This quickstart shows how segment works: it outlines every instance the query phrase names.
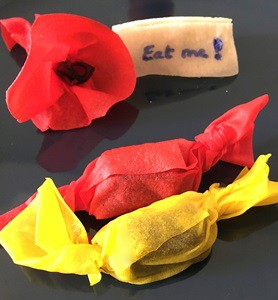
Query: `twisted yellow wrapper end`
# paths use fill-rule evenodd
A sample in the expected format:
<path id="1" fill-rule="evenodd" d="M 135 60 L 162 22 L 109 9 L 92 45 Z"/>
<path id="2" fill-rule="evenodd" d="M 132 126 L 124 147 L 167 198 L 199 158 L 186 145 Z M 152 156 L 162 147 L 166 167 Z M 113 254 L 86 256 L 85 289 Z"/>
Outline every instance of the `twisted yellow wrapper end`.
<path id="1" fill-rule="evenodd" d="M 65 203 L 56 187 L 51 179 L 47 179 L 39 189 L 36 197 L 31 204 L 8 224 L 0 233 L 0 242 L 9 254 L 15 263 L 21 265 L 52 272 L 69 273 L 73 273 L 81 275 L 88 275 L 91 284 L 95 284 L 101 280 L 101 274 L 99 270 L 101 262 L 98 252 L 88 242 L 87 232 L 80 221 Z"/>
<path id="2" fill-rule="evenodd" d="M 267 162 L 271 155 L 261 155 L 250 170 L 244 169 L 233 183 L 223 188 L 214 183 L 205 193 L 189 192 L 158 201 L 149 206 L 137 210 L 119 217 L 110 222 L 97 233 L 89 244 L 85 229 L 79 220 L 65 203 L 52 181 L 48 178 L 39 189 L 34 201 L 8 224 L 0 233 L 0 242 L 17 264 L 54 272 L 88 275 L 91 286 L 101 279 L 100 270 L 113 276 L 122 281 L 135 284 L 144 284 L 170 277 L 184 270 L 194 263 L 198 262 L 206 258 L 209 254 L 217 236 L 217 221 L 237 216 L 243 213 L 251 207 L 278 203 L 278 183 L 268 180 L 269 169 Z"/>
<path id="3" fill-rule="evenodd" d="M 240 173 L 233 183 L 224 188 L 218 188 L 219 185 L 213 184 L 208 191 L 211 193 L 219 214 L 218 220 L 226 219 L 238 216 L 242 214 L 253 206 L 260 206 L 278 203 L 278 182 L 269 181 L 268 177 L 269 173 L 269 167 L 267 164 L 268 159 L 270 158 L 271 154 L 259 156 L 252 168 L 249 170 L 246 168 Z"/>

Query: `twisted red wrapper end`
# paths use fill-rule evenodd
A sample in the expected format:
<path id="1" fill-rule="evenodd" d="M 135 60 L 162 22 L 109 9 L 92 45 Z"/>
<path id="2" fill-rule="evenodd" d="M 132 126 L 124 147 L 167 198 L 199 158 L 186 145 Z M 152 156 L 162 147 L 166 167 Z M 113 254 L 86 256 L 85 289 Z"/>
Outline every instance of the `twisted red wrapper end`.
<path id="1" fill-rule="evenodd" d="M 221 160 L 227 162 L 243 166 L 251 167 L 254 162 L 252 137 L 253 139 L 254 122 L 256 119 L 258 114 L 265 106 L 268 102 L 269 98 L 268 95 L 263 95 L 249 102 L 237 106 L 231 109 L 215 120 L 207 127 L 203 133 L 195 137 L 196 141 L 203 144 L 211 151 L 219 152 L 221 155 Z M 211 166 L 215 164 L 214 160 L 219 160 L 217 155 L 211 160 L 207 159 L 204 163 L 203 170 L 205 172 L 209 170 Z"/>

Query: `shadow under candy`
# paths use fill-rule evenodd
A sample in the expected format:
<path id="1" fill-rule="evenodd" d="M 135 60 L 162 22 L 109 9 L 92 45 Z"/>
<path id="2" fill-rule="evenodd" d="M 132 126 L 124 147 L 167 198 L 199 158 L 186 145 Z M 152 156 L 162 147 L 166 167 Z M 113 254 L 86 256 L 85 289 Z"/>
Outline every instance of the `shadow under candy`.
<path id="1" fill-rule="evenodd" d="M 192 276 L 193 276 L 205 267 L 209 260 L 211 255 L 209 255 L 205 260 L 191 266 L 184 271 L 176 275 L 166 279 L 148 284 L 140 285 L 134 285 L 122 282 L 106 274 L 102 274 L 102 280 L 97 284 L 93 286 L 90 286 L 87 276 L 83 276 L 68 274 L 53 273 L 34 269 L 27 267 L 20 267 L 30 283 L 40 286 L 45 286 L 56 289 L 71 290 L 75 290 L 88 293 L 93 293 L 98 296 L 106 294 L 111 288 L 120 292 L 124 296 L 128 296 L 128 297 L 140 294 L 147 290 L 152 290 L 178 282 L 183 281 Z"/>
<path id="2" fill-rule="evenodd" d="M 89 284 L 88 278 L 86 276 L 82 276 L 70 274 L 65 274 L 50 272 L 39 270 L 34 269 L 27 267 L 20 267 L 24 274 L 27 278 L 31 284 L 34 284 L 38 286 L 44 286 L 55 289 L 70 290 L 70 291 L 75 290 L 88 293 L 93 292 L 93 288 Z"/>
<path id="3" fill-rule="evenodd" d="M 232 83 L 238 76 L 215 78 L 210 77 L 204 78 L 189 78 L 173 76 L 149 75 L 143 77 L 137 78 L 137 85 L 132 95 L 129 99 L 129 102 L 136 107 L 141 109 L 144 108 L 150 108 L 155 106 L 174 102 L 175 101 L 182 101 L 190 98 L 196 95 L 212 90 L 223 87 Z"/>
<path id="4" fill-rule="evenodd" d="M 37 156 L 37 162 L 45 169 L 50 172 L 64 172 L 74 169 L 83 158 L 87 155 L 104 139 L 115 140 L 121 136 L 130 128 L 137 118 L 138 110 L 128 103 L 124 101 L 113 106 L 108 112 L 106 116 L 93 121 L 91 125 L 83 128 L 66 131 L 48 131 L 44 133 L 38 132 L 44 136 L 43 142 L 40 150 Z"/>
<path id="5" fill-rule="evenodd" d="M 109 291 L 110 288 L 116 289 L 121 291 L 123 295 L 128 296 L 132 296 L 140 294 L 143 294 L 144 291 L 157 289 L 163 286 L 168 286 L 175 283 L 183 281 L 193 276 L 203 269 L 207 264 L 210 261 L 211 253 L 207 258 L 200 262 L 192 265 L 184 271 L 177 274 L 171 277 L 162 280 L 147 284 L 139 285 L 135 285 L 126 283 L 119 281 L 112 277 L 105 274 L 104 275 L 100 283 L 97 284 L 94 289 L 94 293 L 97 295 L 102 295 Z"/>

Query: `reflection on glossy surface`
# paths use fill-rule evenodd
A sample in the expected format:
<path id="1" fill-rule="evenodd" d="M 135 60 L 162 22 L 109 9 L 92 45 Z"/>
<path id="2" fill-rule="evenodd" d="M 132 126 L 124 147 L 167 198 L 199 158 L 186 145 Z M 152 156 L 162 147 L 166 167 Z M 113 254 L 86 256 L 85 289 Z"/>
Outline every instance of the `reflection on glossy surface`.
<path id="1" fill-rule="evenodd" d="M 130 98 L 130 102 L 140 109 L 147 108 L 176 101 L 182 101 L 190 98 L 196 95 L 212 90 L 223 87 L 232 83 L 237 77 L 237 76 L 228 77 L 224 78 L 186 78 L 182 77 L 168 76 L 151 75 L 149 76 L 141 77 L 137 79 L 137 84 L 135 90 Z"/>
<path id="2" fill-rule="evenodd" d="M 37 156 L 37 162 L 49 172 L 59 172 L 68 171 L 74 169 L 83 158 L 88 154 L 104 139 L 115 140 L 125 133 L 135 121 L 139 111 L 130 104 L 126 102 L 120 102 L 111 108 L 105 117 L 94 120 L 90 126 L 83 128 L 66 131 L 48 131 L 42 134 L 44 138 L 41 148 Z"/>
<path id="3" fill-rule="evenodd" d="M 174 4 L 172 0 L 156 0 L 152 1 L 148 0 L 129 0 L 129 6 L 128 13 L 130 21 L 134 20 L 163 17 L 172 16 L 174 12 Z"/>
<path id="4" fill-rule="evenodd" d="M 24 274 L 28 279 L 30 283 L 40 286 L 44 286 L 56 289 L 75 290 L 86 292 L 92 292 L 93 288 L 88 284 L 88 280 L 85 276 L 81 276 L 69 274 L 52 273 L 44 271 L 34 269 L 26 267 L 20 267 Z"/>
<path id="5" fill-rule="evenodd" d="M 254 232 L 262 229 L 270 225 L 278 220 L 278 205 L 271 205 L 269 206 L 259 207 L 255 207 L 251 209 L 244 214 L 240 216 L 233 219 L 220 221 L 218 224 L 218 237 L 219 239 L 231 242 L 240 240 L 247 237 Z"/>

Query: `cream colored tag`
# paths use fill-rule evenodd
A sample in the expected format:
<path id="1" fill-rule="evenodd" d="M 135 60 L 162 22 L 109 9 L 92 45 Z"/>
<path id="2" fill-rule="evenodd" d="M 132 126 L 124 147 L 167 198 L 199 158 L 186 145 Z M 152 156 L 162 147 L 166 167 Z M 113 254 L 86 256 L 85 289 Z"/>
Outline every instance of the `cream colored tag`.
<path id="1" fill-rule="evenodd" d="M 133 59 L 138 77 L 152 74 L 191 77 L 223 77 L 232 76 L 238 74 L 238 62 L 236 50 L 233 37 L 233 25 L 231 19 L 223 18 L 199 17 L 164 17 L 166 18 L 149 19 L 130 22 L 113 26 L 112 30 L 120 36 L 129 50 Z"/>

